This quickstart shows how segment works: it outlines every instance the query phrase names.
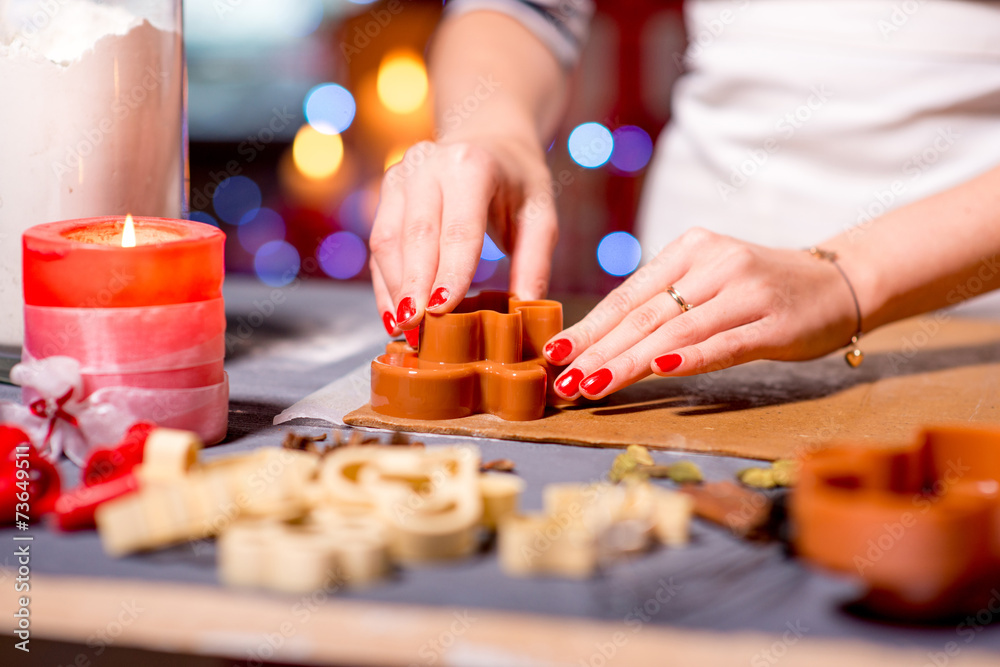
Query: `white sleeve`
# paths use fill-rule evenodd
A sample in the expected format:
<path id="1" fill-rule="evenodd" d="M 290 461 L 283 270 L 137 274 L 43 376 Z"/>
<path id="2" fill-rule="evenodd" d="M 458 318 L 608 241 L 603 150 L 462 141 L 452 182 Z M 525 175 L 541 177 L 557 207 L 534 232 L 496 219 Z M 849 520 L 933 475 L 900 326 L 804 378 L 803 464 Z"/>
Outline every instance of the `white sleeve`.
<path id="1" fill-rule="evenodd" d="M 576 64 L 589 30 L 589 23 L 594 11 L 593 0 L 453 0 L 446 3 L 446 15 L 458 15 L 479 10 L 495 11 L 514 18 L 537 37 L 549 48 L 564 67 L 571 67 Z"/>

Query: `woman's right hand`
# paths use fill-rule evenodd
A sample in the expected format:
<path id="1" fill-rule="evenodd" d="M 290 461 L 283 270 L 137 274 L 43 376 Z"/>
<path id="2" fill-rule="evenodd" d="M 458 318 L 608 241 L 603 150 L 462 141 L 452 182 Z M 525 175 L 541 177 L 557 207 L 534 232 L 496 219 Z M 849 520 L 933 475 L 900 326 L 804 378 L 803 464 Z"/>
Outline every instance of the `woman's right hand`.
<path id="1" fill-rule="evenodd" d="M 493 136 L 434 142 L 424 141 L 409 148 L 401 162 L 387 169 L 382 182 L 378 207 L 370 239 L 372 279 L 376 300 L 387 332 L 392 336 L 413 331 L 407 338 L 414 345 L 416 331 L 425 311 L 448 313 L 459 303 L 469 289 L 479 261 L 486 231 L 511 258 L 510 291 L 522 299 L 540 299 L 547 293 L 552 255 L 558 233 L 550 174 L 540 145 Z"/>

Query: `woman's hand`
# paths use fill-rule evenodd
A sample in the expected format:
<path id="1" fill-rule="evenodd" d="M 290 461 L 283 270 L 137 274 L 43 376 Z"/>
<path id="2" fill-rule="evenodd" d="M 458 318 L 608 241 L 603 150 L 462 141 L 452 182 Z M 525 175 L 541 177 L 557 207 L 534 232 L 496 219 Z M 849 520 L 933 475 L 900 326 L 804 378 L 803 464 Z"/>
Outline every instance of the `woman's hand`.
<path id="1" fill-rule="evenodd" d="M 683 376 L 712 371 L 758 359 L 799 360 L 815 358 L 848 344 L 857 326 L 854 302 L 846 282 L 833 265 L 802 251 L 764 247 L 694 228 L 677 239 L 609 295 L 580 322 L 552 338 L 545 347 L 545 355 L 552 363 L 569 365 L 554 383 L 557 392 L 567 398 L 601 398 L 648 375 Z M 685 312 L 666 290 L 671 286 L 692 308 Z"/>
<path id="2" fill-rule="evenodd" d="M 511 257 L 510 290 L 522 299 L 539 299 L 547 293 L 551 258 L 557 236 L 557 221 L 551 192 L 551 177 L 540 146 L 508 139 L 481 137 L 459 141 L 419 143 L 409 149 L 401 162 L 388 169 L 382 181 L 380 200 L 370 239 L 371 257 L 370 263 L 376 300 L 388 334 L 416 331 L 425 311 L 443 313 L 451 311 L 468 291 L 479 261 L 488 222 L 492 225 L 491 235 Z"/>

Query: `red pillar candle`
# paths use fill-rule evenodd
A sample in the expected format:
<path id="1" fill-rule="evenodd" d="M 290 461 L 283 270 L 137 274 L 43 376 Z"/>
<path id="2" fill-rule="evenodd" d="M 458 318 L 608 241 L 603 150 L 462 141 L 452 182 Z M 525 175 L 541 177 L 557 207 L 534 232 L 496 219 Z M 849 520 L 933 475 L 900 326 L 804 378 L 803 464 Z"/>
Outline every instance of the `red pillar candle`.
<path id="1" fill-rule="evenodd" d="M 45 223 L 31 228 L 23 234 L 23 279 L 25 303 L 25 359 L 37 359 L 57 355 L 75 357 L 81 364 L 85 393 L 104 392 L 112 403 L 125 404 L 137 418 L 198 432 L 207 443 L 224 438 L 228 411 L 228 387 L 223 369 L 225 320 L 222 292 L 224 273 L 224 233 L 209 225 L 191 221 L 135 217 L 133 232 L 119 216 Z"/>
<path id="2" fill-rule="evenodd" d="M 199 222 L 135 217 L 135 247 L 123 247 L 124 220 L 121 216 L 54 222 L 33 227 L 23 234 L 25 304 L 29 305 L 86 308 L 132 307 L 187 303 L 222 297 L 224 232 Z"/>

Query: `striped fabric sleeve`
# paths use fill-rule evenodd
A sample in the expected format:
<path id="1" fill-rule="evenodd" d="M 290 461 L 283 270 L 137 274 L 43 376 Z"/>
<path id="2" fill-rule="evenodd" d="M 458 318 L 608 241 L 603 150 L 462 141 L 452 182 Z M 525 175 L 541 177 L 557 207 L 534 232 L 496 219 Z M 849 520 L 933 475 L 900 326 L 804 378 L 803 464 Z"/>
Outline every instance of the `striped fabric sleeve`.
<path id="1" fill-rule="evenodd" d="M 588 33 L 590 19 L 594 11 L 593 0 L 450 0 L 445 7 L 446 15 L 459 15 L 473 11 L 484 10 L 500 12 L 517 20 L 542 41 L 553 53 L 563 66 L 569 68 L 576 64 Z"/>

